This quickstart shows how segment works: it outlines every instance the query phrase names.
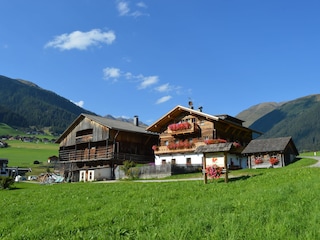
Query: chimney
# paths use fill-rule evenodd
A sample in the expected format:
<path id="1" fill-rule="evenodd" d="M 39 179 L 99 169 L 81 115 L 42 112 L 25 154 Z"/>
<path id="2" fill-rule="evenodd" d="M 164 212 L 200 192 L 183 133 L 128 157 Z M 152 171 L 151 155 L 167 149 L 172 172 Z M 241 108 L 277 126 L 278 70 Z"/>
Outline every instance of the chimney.
<path id="1" fill-rule="evenodd" d="M 188 104 L 191 109 L 193 109 L 193 102 L 191 101 L 189 101 Z"/>
<path id="2" fill-rule="evenodd" d="M 201 105 L 198 109 L 201 113 L 202 112 L 203 108 Z"/>
<path id="3" fill-rule="evenodd" d="M 133 121 L 135 126 L 139 126 L 139 120 L 137 115 L 134 116 L 134 121 Z"/>

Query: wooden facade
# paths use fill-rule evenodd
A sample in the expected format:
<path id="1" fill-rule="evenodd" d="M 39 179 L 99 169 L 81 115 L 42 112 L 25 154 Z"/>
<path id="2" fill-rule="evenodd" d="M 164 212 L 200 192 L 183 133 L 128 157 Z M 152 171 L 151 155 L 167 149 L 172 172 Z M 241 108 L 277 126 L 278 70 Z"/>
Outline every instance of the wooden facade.
<path id="1" fill-rule="evenodd" d="M 195 150 L 208 144 L 214 144 L 223 142 L 234 143 L 237 149 L 232 148 L 233 153 L 240 154 L 243 149 L 252 139 L 252 130 L 243 126 L 242 125 L 242 121 L 228 115 L 217 115 L 215 116 L 204 113 L 200 110 L 195 110 L 191 108 L 187 108 L 182 106 L 177 106 L 157 121 L 147 128 L 148 131 L 156 132 L 160 134 L 158 145 L 153 147 L 156 157 L 156 164 L 170 163 L 173 164 L 185 164 L 202 165 L 203 153 Z"/>
<path id="2" fill-rule="evenodd" d="M 104 167 L 113 169 L 117 165 L 121 164 L 126 160 L 131 160 L 137 163 L 145 163 L 154 162 L 154 154 L 151 147 L 158 142 L 158 134 L 147 132 L 144 126 L 139 126 L 137 118 L 133 123 L 126 122 L 85 114 L 81 114 L 58 139 L 59 147 L 59 172 L 72 181 L 79 181 L 79 170 L 87 170 L 91 168 L 99 168 Z"/>

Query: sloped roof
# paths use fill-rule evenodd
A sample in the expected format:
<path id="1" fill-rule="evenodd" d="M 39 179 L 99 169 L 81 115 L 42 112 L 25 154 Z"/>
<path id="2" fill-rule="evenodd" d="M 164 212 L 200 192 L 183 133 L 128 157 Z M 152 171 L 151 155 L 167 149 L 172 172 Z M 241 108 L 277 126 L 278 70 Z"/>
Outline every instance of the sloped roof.
<path id="1" fill-rule="evenodd" d="M 148 127 L 147 128 L 148 131 L 156 132 L 161 133 L 161 127 L 166 125 L 171 121 L 177 118 L 180 114 L 184 112 L 195 116 L 201 116 L 209 120 L 220 121 L 228 122 L 234 125 L 237 125 L 242 128 L 247 129 L 246 127 L 242 126 L 242 120 L 235 118 L 225 114 L 221 115 L 214 116 L 214 115 L 207 114 L 201 111 L 192 109 L 193 108 L 189 108 L 179 105 L 178 105 L 155 122 Z M 252 131 L 254 130 L 249 130 Z"/>
<path id="2" fill-rule="evenodd" d="M 259 139 L 252 140 L 245 148 L 242 152 L 242 154 L 258 153 L 277 152 L 283 152 L 291 141 L 294 148 L 294 150 L 298 155 L 298 152 L 293 142 L 291 137 L 281 137 L 279 138 Z"/>
<path id="3" fill-rule="evenodd" d="M 126 131 L 144 133 L 153 134 L 155 133 L 148 132 L 144 126 L 136 126 L 132 121 L 132 123 L 119 120 L 111 119 L 103 117 L 93 115 L 85 114 L 81 114 L 84 116 L 98 123 L 111 129 L 121 130 Z"/>
<path id="4" fill-rule="evenodd" d="M 216 152 L 226 152 L 231 150 L 233 143 L 227 142 L 228 143 L 223 143 L 213 144 L 198 146 L 195 151 L 195 153 L 199 153 Z"/>
<path id="5" fill-rule="evenodd" d="M 94 115 L 86 114 L 80 114 L 77 119 L 75 119 L 73 123 L 65 130 L 57 140 L 56 143 L 60 143 L 65 136 L 69 133 L 85 118 L 87 118 L 104 126 L 109 128 L 110 129 L 119 130 L 127 132 L 132 132 L 144 134 L 158 135 L 155 133 L 147 131 L 145 127 L 143 126 L 136 126 L 133 122 L 131 123 L 119 120 L 116 120 Z"/>

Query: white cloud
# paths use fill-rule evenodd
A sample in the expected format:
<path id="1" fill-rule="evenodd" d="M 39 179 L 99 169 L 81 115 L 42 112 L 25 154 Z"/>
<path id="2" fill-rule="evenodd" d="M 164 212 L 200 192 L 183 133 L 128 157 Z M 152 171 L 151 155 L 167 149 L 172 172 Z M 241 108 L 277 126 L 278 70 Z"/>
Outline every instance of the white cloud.
<path id="1" fill-rule="evenodd" d="M 147 5 L 143 2 L 138 2 L 136 5 L 141 8 L 147 8 Z"/>
<path id="2" fill-rule="evenodd" d="M 83 107 L 84 106 L 84 102 L 85 101 L 81 100 L 78 102 L 77 102 L 70 100 L 71 102 L 80 107 Z"/>
<path id="3" fill-rule="evenodd" d="M 156 101 L 156 104 L 160 104 L 166 102 L 172 98 L 170 95 L 166 95 L 168 96 L 165 96 L 161 98 Z"/>
<path id="4" fill-rule="evenodd" d="M 171 90 L 173 88 L 168 84 L 170 83 L 165 83 L 167 84 L 164 84 L 155 88 L 158 92 L 167 92 Z"/>
<path id="5" fill-rule="evenodd" d="M 104 79 L 109 80 L 109 79 L 113 79 L 115 80 L 121 76 L 121 74 L 120 69 L 111 67 L 112 68 L 106 67 L 108 68 L 104 68 L 103 71 L 104 75 Z"/>
<path id="6" fill-rule="evenodd" d="M 159 80 L 158 76 L 150 76 L 148 77 L 144 77 L 143 76 L 142 81 L 139 86 L 139 89 L 144 89 L 152 85 L 157 83 Z"/>
<path id="7" fill-rule="evenodd" d="M 115 81 L 119 78 L 124 78 L 128 80 L 130 80 L 134 82 L 139 82 L 138 89 L 145 89 L 152 85 L 157 83 L 159 81 L 159 77 L 157 76 L 145 76 L 141 74 L 135 75 L 130 72 L 122 72 L 120 69 L 112 67 L 107 67 L 103 69 L 103 78 L 107 80 L 112 79 Z"/>
<path id="8" fill-rule="evenodd" d="M 103 32 L 99 29 L 94 29 L 92 30 L 87 32 L 75 31 L 69 34 L 66 33 L 56 37 L 45 45 L 46 48 L 49 47 L 57 48 L 61 50 L 66 50 L 75 49 L 84 50 L 88 48 L 89 46 L 103 44 L 112 44 L 116 38 L 115 32 L 111 31 Z"/>
<path id="9" fill-rule="evenodd" d="M 144 15 L 149 15 L 138 10 L 133 10 L 133 12 L 129 6 L 130 3 L 127 1 L 123 1 L 119 0 L 121 1 L 116 1 L 117 3 L 117 9 L 118 11 L 120 16 L 125 16 L 138 17 Z M 135 6 L 141 9 L 142 8 L 147 8 L 147 5 L 143 2 L 138 2 Z"/>
<path id="10" fill-rule="evenodd" d="M 120 16 L 124 16 L 128 14 L 130 11 L 130 9 L 128 5 L 128 2 L 120 1 L 119 3 L 118 1 L 117 8 Z"/>

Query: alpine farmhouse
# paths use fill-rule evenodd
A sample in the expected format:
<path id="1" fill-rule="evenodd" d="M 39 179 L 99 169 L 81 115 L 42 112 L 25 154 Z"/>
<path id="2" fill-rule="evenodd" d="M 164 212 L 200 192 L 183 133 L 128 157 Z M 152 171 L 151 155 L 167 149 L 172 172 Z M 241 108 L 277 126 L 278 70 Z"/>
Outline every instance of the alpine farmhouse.
<path id="1" fill-rule="evenodd" d="M 155 157 L 155 165 L 169 164 L 182 167 L 188 169 L 201 168 L 203 163 L 204 158 L 207 166 L 215 164 L 224 168 L 227 164 L 231 168 L 235 169 L 247 167 L 247 159 L 241 153 L 245 146 L 252 140 L 253 130 L 247 128 L 242 125 L 243 121 L 228 115 L 210 115 L 202 112 L 202 108 L 194 110 L 191 103 L 189 108 L 178 105 L 147 128 L 147 131 L 159 133 L 159 141 L 157 145 L 153 146 Z"/>
<path id="2" fill-rule="evenodd" d="M 154 154 L 151 147 L 158 142 L 158 134 L 148 132 L 145 127 L 139 125 L 139 121 L 137 115 L 132 122 L 126 122 L 118 120 L 110 119 L 93 115 L 81 114 L 64 132 L 56 141 L 59 145 L 59 157 L 58 168 L 60 173 L 68 181 L 86 181 L 115 179 L 115 169 L 126 160 L 130 160 L 136 163 L 147 163 L 154 162 Z"/>

